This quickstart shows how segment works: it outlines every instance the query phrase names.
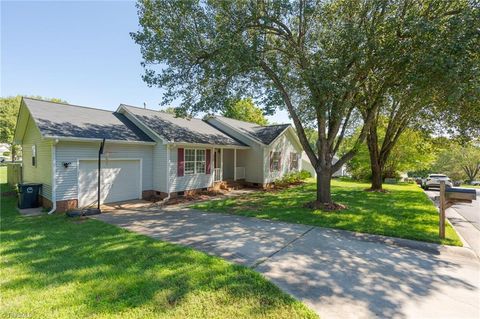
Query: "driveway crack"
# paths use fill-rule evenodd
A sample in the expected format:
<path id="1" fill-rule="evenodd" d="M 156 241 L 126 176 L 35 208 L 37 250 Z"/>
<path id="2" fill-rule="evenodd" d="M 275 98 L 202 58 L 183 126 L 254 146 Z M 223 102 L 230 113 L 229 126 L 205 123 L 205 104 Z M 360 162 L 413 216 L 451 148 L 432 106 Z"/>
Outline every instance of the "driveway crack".
<path id="1" fill-rule="evenodd" d="M 313 226 L 298 236 L 294 238 L 288 242 L 283 246 L 279 249 L 275 251 L 269 255 L 265 257 L 260 258 L 249 268 L 254 269 L 266 261 L 271 258 L 284 249 L 292 244 L 296 241 L 303 237 L 308 233 L 316 227 L 314 226 Z"/>

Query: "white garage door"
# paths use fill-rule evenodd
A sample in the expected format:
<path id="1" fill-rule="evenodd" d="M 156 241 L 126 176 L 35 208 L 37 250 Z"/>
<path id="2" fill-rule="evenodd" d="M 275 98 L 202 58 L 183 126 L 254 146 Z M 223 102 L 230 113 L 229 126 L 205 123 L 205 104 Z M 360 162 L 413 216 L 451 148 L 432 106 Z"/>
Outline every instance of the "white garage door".
<path id="1" fill-rule="evenodd" d="M 101 203 L 109 203 L 133 199 L 139 199 L 141 196 L 141 175 L 140 160 L 114 160 L 110 159 L 107 161 L 102 161 L 101 190 Z M 98 162 L 95 160 L 79 160 L 78 188 L 78 193 L 79 207 L 96 205 L 97 199 L 97 170 Z"/>

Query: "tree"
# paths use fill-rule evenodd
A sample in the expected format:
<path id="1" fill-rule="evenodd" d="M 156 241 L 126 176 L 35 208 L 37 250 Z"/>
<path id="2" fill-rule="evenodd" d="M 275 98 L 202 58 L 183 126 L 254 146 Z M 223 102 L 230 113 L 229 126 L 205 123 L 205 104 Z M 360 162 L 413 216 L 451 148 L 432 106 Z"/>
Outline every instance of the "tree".
<path id="1" fill-rule="evenodd" d="M 433 0 L 420 2 L 403 0 L 392 1 L 380 0 L 365 1 L 349 0 L 315 1 L 302 0 L 294 2 L 284 1 L 197 1 L 145 0 L 137 3 L 141 29 L 131 36 L 141 48 L 145 70 L 143 78 L 148 85 L 164 88 L 164 104 L 180 97 L 182 107 L 196 111 L 213 112 L 224 109 L 228 99 L 249 96 L 262 102 L 265 112 L 271 113 L 277 108 L 287 108 L 302 145 L 317 174 L 317 199 L 313 207 L 337 208 L 331 198 L 330 184 L 332 174 L 353 157 L 365 139 L 385 93 L 390 87 L 407 76 L 406 70 L 412 71 L 416 62 L 410 58 L 430 50 L 437 29 L 445 27 L 440 16 L 449 15 L 450 4 Z M 361 112 L 363 120 L 357 140 L 334 164 L 333 159 L 343 141 L 345 133 L 351 124 L 356 110 Z M 310 146 L 305 132 L 306 128 L 315 128 L 318 133 L 315 149 Z M 159 64 L 166 65 L 161 70 Z"/>
<path id="2" fill-rule="evenodd" d="M 447 174 L 454 180 L 466 180 L 469 182 L 473 181 L 480 172 L 480 147 L 471 142 L 464 145 L 461 145 L 453 143 L 449 148 L 444 150 L 439 154 L 436 162 L 433 167 L 437 171 Z"/>
<path id="3" fill-rule="evenodd" d="M 21 101 L 22 96 L 17 96 L 13 97 L 0 97 L 0 143 L 5 143 L 9 145 L 10 153 L 13 162 L 15 161 L 19 151 L 20 151 L 18 146 L 13 144 L 13 140 L 15 129 L 17 117 Z M 61 102 L 66 103 L 63 100 L 55 98 L 44 98 L 36 96 L 32 98 L 47 100 L 45 101 Z"/>
<path id="4" fill-rule="evenodd" d="M 173 115 L 177 117 L 189 117 L 189 115 L 184 109 L 176 107 L 168 107 L 164 109 L 163 112 Z"/>
<path id="5" fill-rule="evenodd" d="M 21 99 L 20 95 L 15 97 L 0 98 L 0 143 L 5 143 L 9 145 L 10 153 L 12 160 L 12 162 L 16 160 L 16 155 L 18 148 L 13 145 L 13 139 L 17 116 Z"/>
<path id="6" fill-rule="evenodd" d="M 228 101 L 222 114 L 223 116 L 243 121 L 255 123 L 261 125 L 266 125 L 268 122 L 263 114 L 261 109 L 255 106 L 254 102 L 250 97 L 245 99 Z"/>
<path id="7" fill-rule="evenodd" d="M 381 178 L 397 178 L 400 173 L 429 169 L 435 160 L 436 156 L 434 146 L 422 131 L 417 130 L 410 128 L 406 128 L 392 149 L 390 155 L 384 165 Z M 366 142 L 359 150 L 352 160 L 347 164 L 348 170 L 352 175 L 353 178 L 361 180 L 372 180 L 371 160 L 369 149 Z M 385 137 L 386 125 L 386 120 L 382 121 L 377 129 L 381 138 Z M 347 148 L 352 139 L 351 137 L 346 140 Z M 379 143 L 382 144 L 383 140 L 379 139 Z"/>
<path id="8" fill-rule="evenodd" d="M 416 67 L 405 69 L 406 77 L 400 79 L 390 89 L 384 98 L 381 106 L 370 127 L 367 138 L 371 167 L 372 182 L 371 189 L 377 191 L 381 190 L 386 166 L 392 155 L 392 151 L 401 136 L 413 120 L 417 120 L 418 126 L 430 131 L 440 128 L 451 127 L 450 134 L 459 133 L 465 137 L 469 134 L 473 136 L 478 136 L 480 129 L 480 113 L 478 109 L 480 102 L 480 62 L 478 50 L 480 44 L 477 30 L 480 26 L 479 8 L 466 6 L 460 1 L 450 1 L 449 10 L 438 16 L 439 28 L 435 29 L 435 37 L 442 40 L 431 42 L 431 50 L 425 51 L 421 50 L 412 52 L 409 57 L 416 62 Z M 430 32 L 425 32 L 419 39 L 424 41 L 433 36 Z M 383 130 L 380 137 L 379 128 Z"/>

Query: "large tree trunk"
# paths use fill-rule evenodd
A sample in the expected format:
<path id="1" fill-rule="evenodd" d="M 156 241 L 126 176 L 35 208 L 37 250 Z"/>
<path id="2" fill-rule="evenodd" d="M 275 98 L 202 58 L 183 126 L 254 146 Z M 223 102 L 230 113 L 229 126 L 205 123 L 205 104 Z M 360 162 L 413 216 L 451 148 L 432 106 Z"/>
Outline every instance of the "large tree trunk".
<path id="1" fill-rule="evenodd" d="M 382 190 L 383 178 L 382 179 L 383 172 L 383 168 L 378 162 L 376 163 L 371 163 L 371 170 L 372 174 L 371 189 L 373 191 L 380 191 Z"/>
<path id="2" fill-rule="evenodd" d="M 380 157 L 380 153 L 378 143 L 378 138 L 375 126 L 372 126 L 367 137 L 367 143 L 369 151 L 372 177 L 371 188 L 372 191 L 381 191 L 383 182 L 383 171 L 384 167 L 382 159 Z"/>
<path id="3" fill-rule="evenodd" d="M 330 171 L 324 170 L 319 169 L 318 171 L 317 169 L 317 202 L 320 204 L 330 204 L 332 203 L 331 194 L 331 175 Z"/>

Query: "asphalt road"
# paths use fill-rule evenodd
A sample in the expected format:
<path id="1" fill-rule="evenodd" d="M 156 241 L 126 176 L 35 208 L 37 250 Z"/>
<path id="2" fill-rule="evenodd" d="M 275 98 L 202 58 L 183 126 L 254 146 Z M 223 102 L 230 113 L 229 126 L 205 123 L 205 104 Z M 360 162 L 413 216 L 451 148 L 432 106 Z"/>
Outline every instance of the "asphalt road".
<path id="1" fill-rule="evenodd" d="M 480 259 L 480 190 L 477 189 L 477 199 L 470 204 L 464 203 L 456 205 L 453 205 L 451 209 L 447 210 L 447 217 L 456 230 L 468 244 Z M 424 192 L 426 192 L 428 196 L 438 204 L 438 200 L 434 199 L 439 196 L 439 190 L 429 190 Z"/>
<path id="2" fill-rule="evenodd" d="M 476 200 L 469 204 L 465 203 L 460 204 L 452 206 L 455 210 L 480 231 L 480 189 L 477 189 L 477 200 Z M 434 189 L 435 190 L 431 190 L 425 191 L 430 198 L 435 198 L 433 197 L 439 196 L 439 191 Z"/>
<path id="3" fill-rule="evenodd" d="M 480 231 L 480 189 L 477 189 L 477 200 L 473 201 L 471 204 L 463 203 L 465 204 L 455 205 L 453 206 L 458 213 L 471 223 Z"/>

